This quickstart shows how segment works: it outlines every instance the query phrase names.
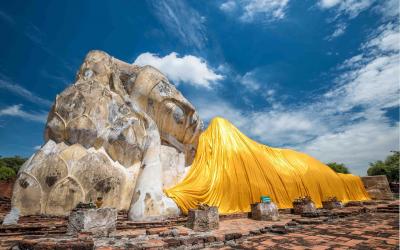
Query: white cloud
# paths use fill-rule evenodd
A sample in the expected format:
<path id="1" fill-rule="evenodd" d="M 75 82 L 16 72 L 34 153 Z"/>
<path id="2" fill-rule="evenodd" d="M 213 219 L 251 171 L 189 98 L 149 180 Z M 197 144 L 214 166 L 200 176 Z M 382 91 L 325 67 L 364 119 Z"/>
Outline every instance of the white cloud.
<path id="1" fill-rule="evenodd" d="M 362 54 L 357 55 L 346 61 L 339 67 L 349 70 L 336 80 L 338 80 L 339 86 L 326 94 L 326 97 L 330 97 L 334 99 L 340 98 L 342 102 L 338 103 L 341 110 L 348 110 L 357 105 L 362 105 L 366 107 L 372 107 L 387 108 L 399 105 L 399 84 L 400 68 L 399 70 L 400 35 L 399 30 L 393 25 L 388 24 L 379 28 L 377 33 L 372 35 L 369 41 L 362 46 L 363 50 Z"/>
<path id="2" fill-rule="evenodd" d="M 35 150 L 39 150 L 41 147 L 41 145 L 37 145 L 32 148 Z"/>
<path id="3" fill-rule="evenodd" d="M 377 31 L 379 35 L 373 34 L 372 36 L 373 38 L 362 46 L 364 49 L 373 48 L 371 49 L 376 49 L 379 51 L 395 52 L 400 50 L 400 34 L 398 30 L 398 26 L 392 23 L 388 23 L 388 24 L 380 26 Z"/>
<path id="4" fill-rule="evenodd" d="M 246 130 L 251 132 L 252 135 L 259 140 L 268 142 L 271 145 L 290 145 L 301 143 L 318 132 L 318 121 L 311 119 L 307 115 L 306 113 L 294 112 L 287 110 L 271 110 L 273 111 L 259 112 L 252 112 L 248 118 L 253 122 L 247 124 Z"/>
<path id="5" fill-rule="evenodd" d="M 224 2 L 220 5 L 220 9 L 225 12 L 233 14 L 234 10 L 238 10 L 239 20 L 245 22 L 251 22 L 260 20 L 265 22 L 266 21 L 272 21 L 282 19 L 285 17 L 285 12 L 288 6 L 289 0 L 229 0 Z"/>
<path id="6" fill-rule="evenodd" d="M 363 11 L 369 8 L 376 1 L 374 0 L 320 0 L 319 2 L 319 6 L 323 9 L 334 9 L 334 10 L 337 14 L 338 15 L 345 15 L 349 17 L 351 19 L 356 17 Z"/>
<path id="7" fill-rule="evenodd" d="M 200 117 L 207 123 L 213 118 L 219 116 L 229 120 L 236 126 L 240 128 L 247 123 L 247 120 L 244 112 L 231 106 L 230 104 L 219 98 L 211 97 L 207 95 L 208 98 L 195 98 L 192 100 L 198 112 Z"/>
<path id="8" fill-rule="evenodd" d="M 245 73 L 239 80 L 241 84 L 245 86 L 248 89 L 252 91 L 255 91 L 260 89 L 260 84 L 256 78 L 255 77 L 255 73 L 254 71 L 250 71 L 250 72 Z"/>
<path id="9" fill-rule="evenodd" d="M 341 23 L 337 25 L 336 26 L 334 31 L 329 37 L 328 35 L 327 40 L 331 40 L 340 36 L 344 34 L 346 30 L 347 26 L 345 25 L 347 24 Z"/>
<path id="10" fill-rule="evenodd" d="M 391 150 L 395 150 L 399 148 L 399 122 L 392 126 L 381 116 L 379 120 L 367 120 L 350 125 L 342 128 L 344 132 L 329 132 L 318 137 L 309 143 L 307 143 L 300 149 L 325 162 L 344 162 L 351 170 L 355 174 L 366 175 L 366 170 L 370 162 L 383 159 L 388 155 Z"/>
<path id="11" fill-rule="evenodd" d="M 4 76 L 0 74 L 0 89 L 5 89 L 13 93 L 22 97 L 28 101 L 37 104 L 48 107 L 51 106 L 52 102 L 38 96 L 21 86 L 15 83 L 13 83 L 8 79 Z"/>
<path id="12" fill-rule="evenodd" d="M 400 5 L 399 7 L 400 3 L 398 0 L 386 0 L 381 2 L 383 3 L 375 8 L 382 14 L 384 20 L 385 19 L 398 18 L 400 10 L 399 11 Z"/>
<path id="13" fill-rule="evenodd" d="M 34 113 L 27 112 L 21 109 L 22 105 L 18 104 L 19 105 L 14 105 L 0 109 L 0 117 L 3 116 L 9 116 L 18 117 L 27 120 L 38 122 L 45 123 L 47 118 L 47 114 L 46 112 L 42 112 L 38 113 L 39 112 L 32 112 Z"/>
<path id="14" fill-rule="evenodd" d="M 336 28 L 332 35 L 328 36 L 328 40 L 332 40 L 332 39 L 341 35 L 346 31 L 347 22 L 357 17 L 361 13 L 368 10 L 372 10 L 381 14 L 383 19 L 390 20 L 394 17 L 398 17 L 399 13 L 399 1 L 397 0 L 375 1 L 377 0 L 319 0 L 317 5 L 323 10 L 328 11 L 334 14 L 334 16 L 327 19 L 328 23 L 340 22 L 336 26 Z"/>
<path id="15" fill-rule="evenodd" d="M 176 83 L 185 83 L 193 85 L 207 88 L 211 88 L 218 80 L 222 80 L 223 76 L 216 73 L 208 66 L 206 61 L 201 58 L 191 55 L 186 55 L 180 58 L 177 53 L 173 52 L 163 58 L 151 53 L 147 52 L 138 56 L 133 64 L 142 65 L 150 65 L 158 69 L 162 72 L 167 75 L 168 78 Z"/>
<path id="16" fill-rule="evenodd" d="M 287 5 L 289 1 L 287 0 L 252 0 L 247 2 L 247 3 L 244 7 L 244 13 L 242 17 L 240 18 L 244 21 L 252 21 L 256 16 L 261 15 L 265 16 L 266 17 L 271 17 L 277 19 L 281 19 L 285 16 L 285 12 Z"/>
<path id="17" fill-rule="evenodd" d="M 330 8 L 334 6 L 335 6 L 341 2 L 341 0 L 321 0 L 320 2 L 320 6 L 323 8 Z"/>
<path id="18" fill-rule="evenodd" d="M 220 5 L 220 9 L 223 11 L 228 12 L 232 12 L 235 8 L 236 10 L 237 5 L 235 1 L 231 0 L 227 0 L 229 1 L 224 2 Z"/>
<path id="19" fill-rule="evenodd" d="M 207 39 L 205 30 L 204 25 L 205 18 L 203 17 L 184 0 L 150 0 L 149 2 L 152 7 L 154 13 L 166 30 L 173 36 L 177 37 L 184 45 L 189 46 L 193 46 L 198 49 L 202 49 L 206 43 Z"/>
<path id="20" fill-rule="evenodd" d="M 354 56 L 349 59 L 345 60 L 339 67 L 341 69 L 348 69 L 357 67 L 361 66 L 362 61 L 363 57 L 363 55 L 361 54 Z"/>

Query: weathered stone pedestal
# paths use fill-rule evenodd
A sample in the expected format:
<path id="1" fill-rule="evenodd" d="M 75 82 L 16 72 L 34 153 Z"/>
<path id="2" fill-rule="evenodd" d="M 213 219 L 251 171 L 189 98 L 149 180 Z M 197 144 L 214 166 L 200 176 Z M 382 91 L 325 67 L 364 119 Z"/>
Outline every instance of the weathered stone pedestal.
<path id="1" fill-rule="evenodd" d="M 192 229 L 196 231 L 208 231 L 219 228 L 219 219 L 218 208 L 214 206 L 210 206 L 212 207 L 206 207 L 199 209 L 190 209 L 188 213 L 188 219 L 186 225 L 187 227 Z"/>
<path id="2" fill-rule="evenodd" d="M 312 201 L 307 201 L 309 202 L 299 203 L 293 202 L 293 213 L 296 214 L 312 214 L 317 213 L 317 211 L 315 205 Z"/>
<path id="3" fill-rule="evenodd" d="M 251 204 L 251 218 L 255 220 L 270 221 L 275 221 L 279 220 L 279 214 L 277 206 L 272 202 L 268 203 L 259 203 Z"/>
<path id="4" fill-rule="evenodd" d="M 67 234 L 73 235 L 82 232 L 90 233 L 97 236 L 108 236 L 112 232 L 116 230 L 117 216 L 117 210 L 113 208 L 101 208 L 97 209 L 91 208 L 75 208 L 71 213 L 69 217 L 69 221 L 68 225 Z"/>

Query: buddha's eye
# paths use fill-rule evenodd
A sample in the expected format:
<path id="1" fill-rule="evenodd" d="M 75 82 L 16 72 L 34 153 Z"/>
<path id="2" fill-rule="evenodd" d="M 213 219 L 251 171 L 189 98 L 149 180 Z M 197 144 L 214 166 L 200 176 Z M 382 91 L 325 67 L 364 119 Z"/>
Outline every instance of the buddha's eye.
<path id="1" fill-rule="evenodd" d="M 184 122 L 184 115 L 185 115 L 183 110 L 177 105 L 173 103 L 169 103 L 168 102 L 167 107 L 172 115 L 172 116 L 176 123 L 181 124 Z"/>
<path id="2" fill-rule="evenodd" d="M 190 125 L 192 125 L 196 123 L 197 123 L 198 119 L 197 113 L 196 115 L 195 113 L 191 116 L 190 121 Z"/>
<path id="3" fill-rule="evenodd" d="M 184 113 L 182 109 L 180 107 L 176 106 L 173 111 L 173 117 L 175 121 L 179 124 L 182 124 L 184 120 Z"/>

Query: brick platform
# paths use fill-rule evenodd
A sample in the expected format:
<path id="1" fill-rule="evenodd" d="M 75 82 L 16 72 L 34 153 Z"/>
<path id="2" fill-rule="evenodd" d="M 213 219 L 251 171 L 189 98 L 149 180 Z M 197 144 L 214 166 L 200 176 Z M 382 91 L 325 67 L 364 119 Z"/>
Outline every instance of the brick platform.
<path id="1" fill-rule="evenodd" d="M 292 214 L 281 214 L 280 221 L 258 221 L 235 215 L 234 217 L 225 216 L 220 222 L 219 228 L 210 232 L 196 232 L 183 226 L 186 218 L 178 218 L 155 223 L 139 223 L 127 221 L 126 213 L 119 213 L 117 230 L 108 237 L 95 237 L 89 234 L 80 234 L 76 237 L 65 236 L 67 222 L 66 218 L 33 216 L 21 217 L 19 226 L 5 227 L 0 225 L 0 249 L 9 249 L 15 245 L 19 245 L 21 249 L 55 249 L 93 249 L 119 249 L 220 249 L 342 249 L 398 249 L 399 242 L 398 237 L 399 203 L 397 201 L 391 205 L 387 202 L 361 203 L 361 206 L 353 206 L 326 211 L 320 210 L 318 217 L 310 218 Z"/>

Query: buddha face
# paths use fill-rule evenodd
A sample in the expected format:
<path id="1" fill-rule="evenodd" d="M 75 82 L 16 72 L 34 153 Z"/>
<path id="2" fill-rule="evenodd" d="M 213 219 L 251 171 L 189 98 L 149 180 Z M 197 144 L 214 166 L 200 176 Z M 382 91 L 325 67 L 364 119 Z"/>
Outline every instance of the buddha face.
<path id="1" fill-rule="evenodd" d="M 174 86 L 165 80 L 161 80 L 151 90 L 148 100 L 148 108 L 161 132 L 161 137 L 165 140 L 169 141 L 171 136 L 182 144 L 192 144 L 197 145 L 198 137 L 202 129 L 202 124 L 197 113 L 194 108 L 182 95 Z"/>

